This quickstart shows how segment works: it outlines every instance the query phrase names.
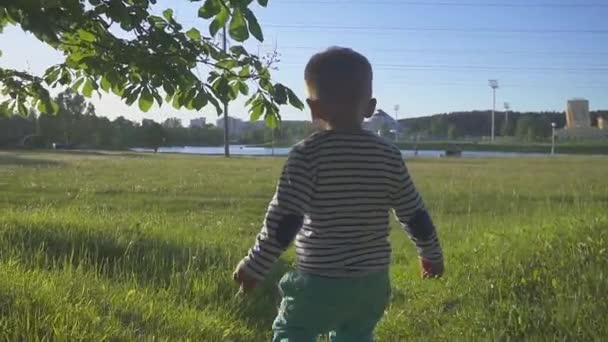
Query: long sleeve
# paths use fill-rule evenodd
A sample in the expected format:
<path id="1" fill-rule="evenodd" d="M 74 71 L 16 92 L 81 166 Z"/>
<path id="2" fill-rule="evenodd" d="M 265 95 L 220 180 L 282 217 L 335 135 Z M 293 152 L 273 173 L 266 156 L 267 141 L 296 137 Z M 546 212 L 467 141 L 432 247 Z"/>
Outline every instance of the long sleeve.
<path id="1" fill-rule="evenodd" d="M 396 216 L 398 220 L 404 228 L 408 235 L 415 245 L 419 256 L 424 259 L 431 261 L 443 261 L 443 253 L 435 227 L 429 214 L 424 205 L 422 198 L 416 189 L 407 169 L 400 153 L 399 152 L 398 163 L 397 177 L 394 182 L 391 197 Z"/>
<path id="2" fill-rule="evenodd" d="M 254 246 L 250 249 L 248 254 L 241 262 L 238 267 L 257 279 L 262 280 L 268 274 L 276 260 L 288 247 L 295 237 L 303 223 L 304 216 L 309 209 L 309 204 L 313 188 L 312 176 L 309 163 L 305 155 L 297 147 L 292 150 L 284 167 L 274 196 L 268 208 L 261 231 L 257 236 Z"/>

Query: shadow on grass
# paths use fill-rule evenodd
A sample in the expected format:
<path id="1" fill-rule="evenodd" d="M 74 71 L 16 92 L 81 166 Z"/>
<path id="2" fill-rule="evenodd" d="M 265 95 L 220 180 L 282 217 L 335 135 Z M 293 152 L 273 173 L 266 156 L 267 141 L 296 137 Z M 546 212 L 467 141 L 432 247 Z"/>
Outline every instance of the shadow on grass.
<path id="1" fill-rule="evenodd" d="M 89 229 L 89 227 L 64 225 L 60 227 L 50 225 L 39 225 L 35 226 L 18 224 L 0 233 L 0 244 L 4 245 L 3 249 L 15 249 L 24 264 L 45 269 L 76 267 L 83 267 L 110 278 L 134 279 L 144 283 L 152 283 L 157 286 L 167 286 L 174 280 L 176 274 L 203 272 L 210 268 L 218 267 L 226 263 L 229 253 L 227 249 L 207 244 L 203 241 L 196 245 L 179 245 L 175 243 L 146 236 L 136 228 L 127 228 L 118 235 L 114 231 L 106 233 Z"/>
<path id="2" fill-rule="evenodd" d="M 18 153 L 0 153 L 0 166 L 10 166 L 33 167 L 56 167 L 65 165 L 62 162 L 54 160 L 38 158 L 34 158 L 28 157 Z"/>
<path id="3" fill-rule="evenodd" d="M 148 236 L 136 228 L 126 228 L 118 233 L 114 230 L 107 232 L 77 225 L 60 225 L 44 224 L 32 225 L 11 223 L 0 234 L 0 249 L 13 258 L 17 258 L 27 268 L 47 270 L 67 270 L 71 268 L 81 268 L 111 280 L 133 282 L 152 288 L 168 290 L 177 301 L 204 311 L 210 306 L 227 307 L 237 318 L 258 329 L 269 330 L 280 302 L 280 297 L 277 286 L 280 278 L 290 268 L 286 261 L 279 260 L 255 294 L 245 299 L 235 297 L 238 288 L 232 282 L 231 275 L 233 268 L 244 254 L 244 250 L 236 252 L 227 246 L 214 245 L 205 242 L 180 244 Z M 7 299 L 0 296 L 0 304 Z"/>

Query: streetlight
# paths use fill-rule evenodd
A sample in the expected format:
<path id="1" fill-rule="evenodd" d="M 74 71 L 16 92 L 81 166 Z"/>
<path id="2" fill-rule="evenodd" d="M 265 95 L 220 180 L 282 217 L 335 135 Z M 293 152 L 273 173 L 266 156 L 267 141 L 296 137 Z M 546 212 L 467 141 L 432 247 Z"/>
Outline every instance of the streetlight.
<path id="1" fill-rule="evenodd" d="M 395 131 L 395 141 L 398 142 L 399 126 L 398 118 L 398 114 L 400 107 L 398 104 L 394 106 L 395 114 L 395 126 L 396 124 Z"/>
<path id="2" fill-rule="evenodd" d="M 505 116 L 505 133 L 508 133 L 508 125 L 509 117 L 510 105 L 508 102 L 504 102 Z"/>
<path id="3" fill-rule="evenodd" d="M 496 93 L 496 89 L 499 88 L 498 81 L 493 79 L 488 81 L 489 85 L 492 89 L 493 93 L 493 104 L 491 120 L 491 141 L 494 142 L 495 138 L 495 121 Z"/>
<path id="4" fill-rule="evenodd" d="M 556 128 L 556 123 L 554 122 L 551 123 L 552 129 L 552 142 L 551 151 L 551 155 L 554 155 L 555 153 Z"/>

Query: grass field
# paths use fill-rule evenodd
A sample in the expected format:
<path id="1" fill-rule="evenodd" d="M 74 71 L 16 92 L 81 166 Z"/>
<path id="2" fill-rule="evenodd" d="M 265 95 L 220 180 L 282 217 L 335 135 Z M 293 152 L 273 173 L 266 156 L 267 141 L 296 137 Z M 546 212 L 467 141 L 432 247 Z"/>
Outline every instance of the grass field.
<path id="1" fill-rule="evenodd" d="M 293 263 L 293 251 L 288 251 L 262 289 L 249 298 L 237 298 L 230 276 L 234 266 L 249 248 L 259 227 L 283 160 L 270 158 L 226 160 L 212 157 L 142 154 L 68 154 L 0 152 L 0 340 L 113 341 L 131 340 L 268 341 L 277 298 L 275 282 Z M 608 339 L 608 158 L 571 157 L 539 159 L 451 160 L 412 159 L 408 165 L 436 221 L 446 253 L 446 276 L 440 281 L 420 281 L 414 249 L 399 228 L 393 227 L 392 303 L 376 332 L 380 341 L 524 341 L 604 341 Z"/>

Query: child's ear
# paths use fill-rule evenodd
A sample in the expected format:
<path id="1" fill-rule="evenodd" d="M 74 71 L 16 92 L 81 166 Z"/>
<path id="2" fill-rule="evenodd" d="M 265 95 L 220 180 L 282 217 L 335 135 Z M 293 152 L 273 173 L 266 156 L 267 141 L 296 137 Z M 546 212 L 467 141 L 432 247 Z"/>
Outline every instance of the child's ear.
<path id="1" fill-rule="evenodd" d="M 314 122 L 314 120 L 324 119 L 323 114 L 321 109 L 321 105 L 319 100 L 311 99 L 309 97 L 306 101 L 311 111 L 311 115 Z"/>
<path id="2" fill-rule="evenodd" d="M 365 118 L 370 118 L 374 113 L 376 108 L 377 102 L 378 101 L 374 98 L 371 98 L 367 106 L 366 111 L 364 114 Z"/>

